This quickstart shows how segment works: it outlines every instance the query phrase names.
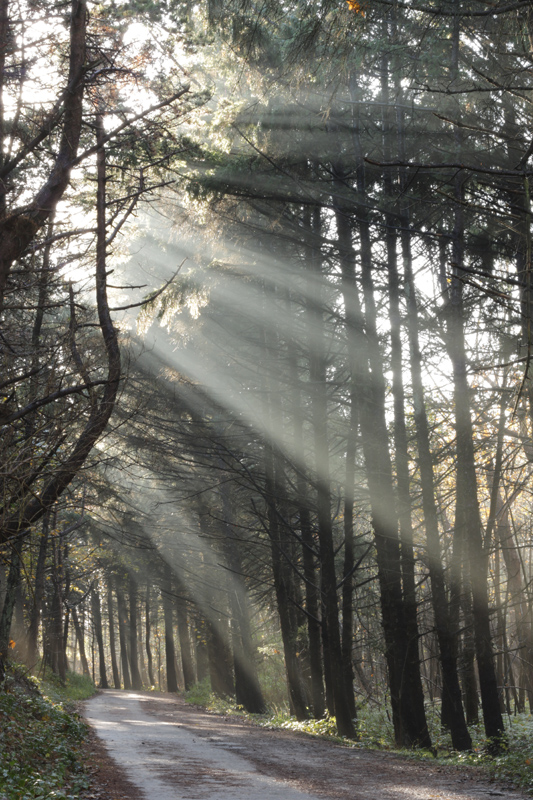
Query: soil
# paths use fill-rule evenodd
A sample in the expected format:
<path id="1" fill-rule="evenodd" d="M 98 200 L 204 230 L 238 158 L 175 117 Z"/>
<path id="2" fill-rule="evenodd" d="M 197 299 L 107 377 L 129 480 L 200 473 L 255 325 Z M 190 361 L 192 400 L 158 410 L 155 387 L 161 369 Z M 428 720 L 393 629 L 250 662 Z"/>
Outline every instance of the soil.
<path id="1" fill-rule="evenodd" d="M 86 715 L 98 734 L 92 736 L 90 746 L 95 782 L 84 800 L 153 800 L 278 800 L 413 800 L 476 800 L 494 798 L 519 799 L 527 796 L 511 788 L 490 783 L 479 770 L 446 766 L 413 760 L 393 754 L 348 747 L 296 733 L 263 729 L 244 719 L 213 714 L 188 704 L 176 695 L 109 691 L 87 702 Z"/>
<path id="2" fill-rule="evenodd" d="M 91 788 L 81 794 L 82 800 L 139 800 L 139 794 L 136 786 L 130 782 L 125 771 L 121 769 L 117 763 L 110 755 L 108 750 L 91 727 L 85 745 L 84 760 L 90 776 Z"/>

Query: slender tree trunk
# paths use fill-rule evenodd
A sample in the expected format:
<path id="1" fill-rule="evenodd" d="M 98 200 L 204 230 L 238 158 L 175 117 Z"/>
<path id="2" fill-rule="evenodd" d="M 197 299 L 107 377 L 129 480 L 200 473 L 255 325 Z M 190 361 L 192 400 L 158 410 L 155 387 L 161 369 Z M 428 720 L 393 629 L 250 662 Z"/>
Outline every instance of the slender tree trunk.
<path id="1" fill-rule="evenodd" d="M 130 675 L 128 651 L 127 646 L 127 638 L 126 631 L 128 622 L 128 618 L 121 580 L 121 576 L 115 576 L 114 584 L 117 600 L 117 607 L 119 634 L 120 656 L 124 689 L 131 690 L 132 686 Z"/>
<path id="2" fill-rule="evenodd" d="M 131 572 L 128 579 L 129 599 L 129 608 L 130 612 L 129 617 L 130 663 L 132 690 L 138 690 L 142 689 L 142 682 L 139 670 L 138 649 L 137 600 L 137 583 L 134 574 Z"/>
<path id="3" fill-rule="evenodd" d="M 147 657 L 148 680 L 151 687 L 155 686 L 155 683 L 153 669 L 153 660 L 151 646 L 151 624 L 150 615 L 151 611 L 150 604 L 150 583 L 148 582 L 146 587 L 145 604 L 145 645 Z"/>
<path id="4" fill-rule="evenodd" d="M 385 411 L 385 387 L 377 326 L 377 316 L 372 273 L 373 265 L 369 222 L 366 201 L 365 165 L 359 135 L 359 121 L 356 113 L 354 120 L 354 140 L 356 159 L 357 216 L 365 314 L 363 318 L 357 289 L 351 231 L 342 233 L 341 250 L 342 284 L 350 352 L 351 369 L 357 389 L 363 451 L 367 470 L 368 487 L 376 549 L 382 618 L 395 738 L 399 746 L 431 746 L 423 704 L 423 694 L 414 691 L 420 680 L 420 666 L 417 652 L 413 649 L 406 620 L 402 581 L 402 567 L 397 514 Z M 347 210 L 341 201 L 336 218 L 342 232 L 346 224 Z M 352 84 L 352 94 L 356 101 L 358 94 L 356 86 Z"/>
<path id="5" fill-rule="evenodd" d="M 113 605 L 113 593 L 111 579 L 108 577 L 107 586 L 107 607 L 108 617 L 109 639 L 111 662 L 114 688 L 119 689 L 121 688 L 116 652 L 115 623 Z"/>
<path id="6" fill-rule="evenodd" d="M 339 734 L 353 739 L 356 735 L 353 713 L 355 705 L 349 694 L 353 694 L 353 687 L 345 684 L 339 623 L 337 589 L 331 508 L 331 485 L 327 428 L 328 411 L 327 403 L 325 338 L 324 334 L 321 262 L 320 254 L 317 250 L 321 235 L 321 214 L 319 208 L 314 208 L 310 221 L 308 250 L 310 275 L 307 284 L 307 311 L 311 341 L 310 369 L 311 407 L 315 454 L 317 498 L 318 532 L 320 546 L 321 590 L 323 609 L 323 651 L 331 676 L 335 716 Z"/>
<path id="7" fill-rule="evenodd" d="M 35 571 L 35 578 L 33 602 L 30 617 L 27 640 L 27 652 L 28 666 L 32 672 L 35 670 L 38 658 L 38 638 L 42 604 L 44 595 L 45 581 L 45 566 L 48 542 L 50 513 L 44 515 L 42 522 L 38 556 Z"/>
<path id="8" fill-rule="evenodd" d="M 92 606 L 92 611 L 94 630 L 97 642 L 99 661 L 99 666 L 100 688 L 105 689 L 109 688 L 106 671 L 105 658 L 105 654 L 103 638 L 103 631 L 101 615 L 100 596 L 97 588 L 95 586 L 91 592 Z"/>
<path id="9" fill-rule="evenodd" d="M 366 195 L 364 165 L 356 126 L 355 140 L 357 151 L 357 187 L 360 200 L 358 215 L 364 308 L 364 340 L 359 339 L 369 360 L 360 362 L 361 372 L 359 377 L 360 393 L 359 404 L 363 450 L 367 471 L 373 530 L 375 537 L 382 616 L 395 736 L 398 745 L 431 747 L 431 742 L 425 721 L 423 697 L 413 691 L 420 669 L 418 658 L 412 648 L 406 619 L 401 576 L 402 570 L 397 513 L 393 484 L 385 410 L 385 387 L 377 326 L 377 316 L 372 271 L 372 255 L 369 222 L 364 199 Z M 356 307 L 354 309 L 355 335 L 361 330 Z"/>
<path id="10" fill-rule="evenodd" d="M 439 648 L 442 677 L 442 702 L 447 725 L 450 729 L 454 749 L 459 751 L 471 749 L 472 743 L 464 715 L 457 669 L 456 646 L 453 626 L 449 613 L 440 542 L 432 458 L 422 376 L 422 358 L 419 342 L 419 329 L 416 290 L 413 274 L 408 212 L 403 208 L 401 220 L 403 263 L 407 300 L 409 345 L 415 425 L 424 518 L 431 589 L 431 597 Z"/>
<path id="11" fill-rule="evenodd" d="M 322 657 L 320 605 L 320 594 L 316 569 L 316 547 L 312 530 L 308 491 L 308 480 L 303 427 L 304 418 L 300 385 L 298 358 L 293 341 L 295 334 L 292 328 L 289 335 L 288 352 L 288 363 L 289 373 L 292 379 L 290 385 L 291 408 L 293 420 L 294 455 L 297 465 L 295 476 L 298 514 L 302 548 L 303 574 L 305 590 L 305 604 L 309 650 L 309 661 L 312 711 L 315 718 L 321 718 L 325 711 L 324 684 Z M 286 302 L 289 325 L 293 317 L 293 310 L 288 296 Z"/>
<path id="12" fill-rule="evenodd" d="M 233 655 L 234 659 L 235 695 L 237 704 L 243 706 L 249 713 L 264 713 L 266 708 L 257 673 L 255 648 L 253 643 L 250 623 L 249 602 L 242 572 L 242 565 L 232 527 L 233 515 L 227 484 L 223 483 L 220 488 L 224 534 L 223 544 L 228 570 Z"/>
<path id="13" fill-rule="evenodd" d="M 11 550 L 11 559 L 2 612 L 0 616 L 0 658 L 6 660 L 10 645 L 10 637 L 11 625 L 16 596 L 16 589 L 20 581 L 21 573 L 21 560 L 19 552 L 14 546 Z"/>
<path id="14" fill-rule="evenodd" d="M 281 483 L 284 479 L 282 466 L 273 441 L 274 426 L 272 421 L 282 413 L 279 402 L 279 384 L 273 362 L 279 352 L 275 340 L 275 329 L 264 327 L 262 331 L 262 346 L 265 368 L 262 373 L 262 404 L 264 424 L 267 432 L 263 442 L 265 485 L 266 519 L 271 548 L 271 565 L 282 638 L 290 708 L 292 713 L 300 720 L 307 718 L 307 704 L 298 656 L 296 618 L 293 612 L 293 602 L 292 569 L 289 563 L 285 538 L 286 533 L 280 509 L 280 498 L 284 496 L 284 488 Z M 266 306 L 268 300 L 266 288 L 263 284 L 263 300 Z"/>
<path id="15" fill-rule="evenodd" d="M 219 697 L 232 697 L 234 684 L 231 664 L 232 660 L 226 618 L 221 619 L 218 615 L 216 619 L 207 619 L 207 639 L 209 666 L 209 672 L 212 691 Z"/>
<path id="16" fill-rule="evenodd" d="M 178 682 L 175 661 L 176 657 L 174 639 L 173 610 L 172 585 L 172 570 L 169 564 L 165 562 L 163 569 L 163 581 L 162 594 L 164 618 L 165 638 L 165 646 L 167 685 L 167 692 L 178 692 Z"/>
<path id="17" fill-rule="evenodd" d="M 405 398 L 401 333 L 400 288 L 397 259 L 397 216 L 391 212 L 396 200 L 393 193 L 392 174 L 390 168 L 385 168 L 383 179 L 384 186 L 385 218 L 385 240 L 387 263 L 391 353 L 393 408 L 394 417 L 393 432 L 401 561 L 405 626 L 407 637 L 407 663 L 414 665 L 405 679 L 411 683 L 408 690 L 413 700 L 412 712 L 413 716 L 412 727 L 421 731 L 421 739 L 426 747 L 431 744 L 425 716 L 424 701 L 420 672 L 419 634 L 417 616 L 417 606 L 410 484 L 408 441 L 405 417 Z M 381 65 L 382 132 L 384 162 L 391 161 L 392 143 L 392 111 L 389 87 L 389 63 L 388 48 L 382 52 Z M 389 16 L 383 18 L 384 38 L 389 38 Z"/>
<path id="18" fill-rule="evenodd" d="M 208 665 L 212 691 L 219 697 L 232 697 L 234 684 L 231 647 L 229 639 L 228 620 L 229 615 L 226 610 L 225 603 L 227 598 L 226 583 L 227 576 L 225 574 L 223 580 L 218 582 L 215 590 L 215 581 L 206 576 L 206 582 L 207 588 L 204 608 L 207 644 Z M 208 538 L 213 535 L 209 525 L 208 516 L 204 510 L 199 513 L 199 523 L 202 534 Z"/>
<path id="19" fill-rule="evenodd" d="M 177 625 L 180 648 L 185 691 L 189 689 L 195 684 L 196 679 L 192 654 L 190 637 L 189 632 L 189 624 L 187 602 L 183 594 L 183 588 L 179 582 L 176 588 L 176 594 L 175 603 L 177 615 Z"/>
<path id="20" fill-rule="evenodd" d="M 463 261 L 463 243 L 462 200 L 459 196 L 453 239 L 453 275 L 448 327 L 448 350 L 453 367 L 455 420 L 457 451 L 457 482 L 463 492 L 464 507 L 458 523 L 464 526 L 467 542 L 467 550 L 472 591 L 472 608 L 476 652 L 485 730 L 488 737 L 497 741 L 503 736 L 504 728 L 499 703 L 496 677 L 493 658 L 487 583 L 488 559 L 483 543 L 481 522 L 477 494 L 477 482 L 472 428 L 470 395 L 468 383 L 464 334 L 464 316 L 462 294 L 461 265 Z M 458 187 L 457 192 L 462 196 L 462 188 Z"/>
<path id="21" fill-rule="evenodd" d="M 85 640 L 84 631 L 79 620 L 76 606 L 71 606 L 71 613 L 74 626 L 80 654 L 80 659 L 82 667 L 82 673 L 86 676 L 90 676 L 90 671 L 85 649 Z"/>
<path id="22" fill-rule="evenodd" d="M 492 640 L 488 599 L 488 555 L 484 546 L 478 498 L 469 383 L 468 385 L 463 296 L 464 232 L 464 196 L 465 178 L 462 173 L 456 173 L 454 181 L 455 204 L 452 237 L 451 270 L 452 278 L 448 311 L 447 339 L 448 353 L 453 367 L 454 404 L 457 462 L 457 484 L 464 493 L 464 505 L 459 523 L 464 526 L 472 592 L 472 609 L 476 653 L 484 723 L 487 737 L 493 740 L 495 749 L 504 736 L 504 727 L 499 702 L 496 676 L 492 650 Z M 459 79 L 460 15 L 456 14 L 453 19 L 451 68 L 450 75 L 452 82 Z M 456 124 L 454 131 L 456 152 L 461 156 L 462 144 L 462 128 Z"/>
<path id="23" fill-rule="evenodd" d="M 197 680 L 201 683 L 209 676 L 209 660 L 207 640 L 208 634 L 208 626 L 206 621 L 199 611 L 195 614 L 194 631 L 194 637 L 195 651 L 197 670 Z"/>

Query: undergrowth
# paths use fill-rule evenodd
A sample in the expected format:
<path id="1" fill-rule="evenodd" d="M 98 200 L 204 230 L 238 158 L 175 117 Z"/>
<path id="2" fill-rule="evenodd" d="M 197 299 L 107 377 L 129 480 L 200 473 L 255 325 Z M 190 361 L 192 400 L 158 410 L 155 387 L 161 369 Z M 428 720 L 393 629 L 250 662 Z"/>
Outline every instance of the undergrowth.
<path id="1" fill-rule="evenodd" d="M 43 695 L 55 702 L 61 702 L 66 704 L 85 700 L 93 696 L 96 691 L 95 687 L 90 677 L 76 673 L 68 672 L 66 676 L 66 682 L 63 684 L 58 676 L 50 670 L 46 670 L 43 677 L 36 680 L 39 687 Z"/>
<path id="2" fill-rule="evenodd" d="M 28 677 L 19 667 L 9 666 L 4 680 L 0 687 L 0 800 L 77 800 L 80 791 L 88 787 L 89 783 L 81 762 L 81 747 L 87 731 L 86 725 L 68 702 L 90 696 L 94 691 L 94 687 L 79 676 L 69 675 L 66 687 L 61 687 L 57 680 L 37 681 Z M 59 700 L 68 701 L 66 706 Z"/>
<path id="3" fill-rule="evenodd" d="M 434 747 L 432 752 L 421 750 L 416 751 L 408 750 L 399 751 L 395 745 L 393 728 L 390 714 L 385 706 L 376 707 L 364 706 L 358 710 L 358 740 L 349 740 L 338 736 L 335 718 L 327 715 L 321 719 L 298 720 L 289 714 L 286 708 L 280 707 L 264 715 L 250 714 L 229 699 L 220 698 L 212 693 L 207 679 L 183 695 L 188 702 L 205 707 L 208 711 L 230 715 L 240 715 L 265 728 L 290 730 L 336 741 L 350 747 L 389 750 L 409 757 L 460 766 L 481 768 L 490 779 L 509 782 L 533 795 L 533 716 L 529 714 L 517 715 L 506 719 L 507 741 L 500 755 L 492 756 L 481 724 L 469 727 L 473 745 L 472 751 L 459 753 L 453 750 L 450 734 L 440 726 L 440 710 L 436 704 L 427 709 L 428 723 Z"/>

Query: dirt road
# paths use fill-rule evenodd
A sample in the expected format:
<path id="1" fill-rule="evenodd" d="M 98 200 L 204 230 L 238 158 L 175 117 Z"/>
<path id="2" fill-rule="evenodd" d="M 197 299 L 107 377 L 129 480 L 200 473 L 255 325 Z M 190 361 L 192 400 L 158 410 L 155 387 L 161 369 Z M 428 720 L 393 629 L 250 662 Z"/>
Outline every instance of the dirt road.
<path id="1" fill-rule="evenodd" d="M 435 765 L 411 761 L 389 754 L 349 748 L 287 732 L 265 730 L 240 720 L 214 715 L 190 706 L 175 696 L 107 690 L 87 702 L 86 717 L 130 782 L 132 800 L 306 800 L 486 800 L 497 798 L 517 800 L 526 796 L 482 781 L 475 774 Z"/>

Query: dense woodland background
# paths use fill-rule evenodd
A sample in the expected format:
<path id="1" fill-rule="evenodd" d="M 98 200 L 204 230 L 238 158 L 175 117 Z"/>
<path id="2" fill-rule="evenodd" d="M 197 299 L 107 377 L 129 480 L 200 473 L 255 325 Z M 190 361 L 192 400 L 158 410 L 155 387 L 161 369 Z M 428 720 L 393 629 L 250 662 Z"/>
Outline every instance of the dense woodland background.
<path id="1" fill-rule="evenodd" d="M 334 715 L 341 736 L 356 737 L 361 707 L 387 704 L 398 746 L 432 747 L 425 712 L 436 704 L 456 750 L 471 748 L 469 726 L 479 719 L 496 749 L 504 736 L 503 715 L 532 709 L 533 693 L 531 466 L 533 459 L 533 305 L 530 178 L 533 174 L 533 9 L 529 0 L 484 3 L 479 0 L 251 1 L 101 3 L 0 0 L 0 452 L 0 653 L 37 671 L 47 664 L 64 680 L 68 669 L 89 673 L 102 687 L 179 689 L 209 679 L 213 691 L 255 712 L 288 702 L 297 719 Z"/>

